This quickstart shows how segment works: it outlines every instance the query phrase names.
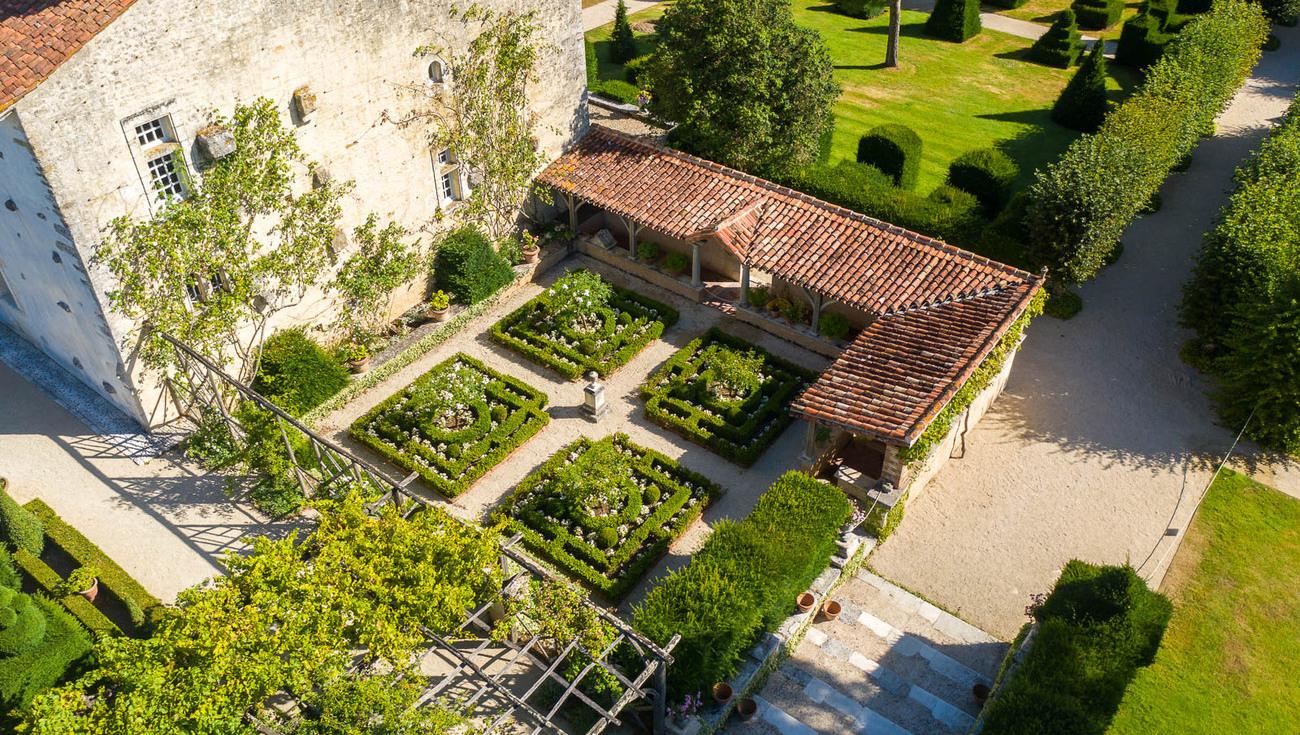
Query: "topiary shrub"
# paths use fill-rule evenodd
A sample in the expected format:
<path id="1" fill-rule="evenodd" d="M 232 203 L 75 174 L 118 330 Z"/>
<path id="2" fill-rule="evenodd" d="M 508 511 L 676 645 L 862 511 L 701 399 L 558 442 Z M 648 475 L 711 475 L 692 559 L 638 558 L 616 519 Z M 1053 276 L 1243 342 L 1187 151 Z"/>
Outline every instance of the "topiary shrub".
<path id="1" fill-rule="evenodd" d="M 1013 9 L 1021 7 L 1027 4 L 1028 0 L 991 0 L 985 4 L 996 7 L 1008 9 Z"/>
<path id="2" fill-rule="evenodd" d="M 11 633 L 13 639 L 28 638 L 15 653 L 0 652 L 0 711 L 25 707 L 35 695 L 57 684 L 87 656 L 91 648 L 91 637 L 74 618 L 56 603 L 46 598 L 15 594 L 8 601 L 0 604 L 0 610 L 13 610 L 15 621 L 26 620 L 26 634 Z M 3 637 L 25 625 L 19 622 L 7 627 L 0 620 L 0 628 L 4 628 Z M 4 596 L 13 589 L 0 588 L 0 596 Z M 41 629 L 39 637 L 31 635 L 35 628 Z M 0 618 L 9 619 L 9 613 L 0 612 Z M 33 636 L 39 639 L 32 643 Z"/>
<path id="3" fill-rule="evenodd" d="M 436 277 L 438 288 L 450 293 L 463 303 L 474 304 L 490 296 L 513 279 L 514 273 L 510 265 L 493 247 L 486 235 L 473 225 L 467 225 L 450 233 L 439 246 L 436 258 Z"/>
<path id="4" fill-rule="evenodd" d="M 980 9 L 979 0 L 938 0 L 925 25 L 926 33 L 940 39 L 956 42 L 963 42 L 981 32 Z"/>
<path id="5" fill-rule="evenodd" d="M 1090 30 L 1101 30 L 1112 26 L 1119 21 L 1125 6 L 1123 0 L 1075 0 L 1071 7 L 1075 14 L 1079 27 Z"/>
<path id="6" fill-rule="evenodd" d="M 47 620 L 33 604 L 30 596 L 20 593 L 14 588 L 0 587 L 0 656 L 10 656 L 26 652 L 36 647 L 44 638 Z"/>
<path id="7" fill-rule="evenodd" d="M 0 541 L 12 549 L 22 549 L 38 557 L 44 549 L 44 530 L 43 525 L 38 518 L 21 506 L 6 493 L 6 481 L 0 478 Z"/>
<path id="8" fill-rule="evenodd" d="M 324 402 L 349 383 L 349 371 L 343 364 L 308 336 L 302 327 L 277 332 L 263 343 L 259 371 L 252 385 L 253 389 L 279 407 L 294 416 L 300 416 Z"/>
<path id="9" fill-rule="evenodd" d="M 676 274 L 680 274 L 686 271 L 691 265 L 691 261 L 689 257 L 681 253 L 675 252 L 671 252 L 664 258 L 664 267 L 671 273 Z"/>
<path id="10" fill-rule="evenodd" d="M 947 181 L 949 185 L 973 195 L 978 199 L 986 215 L 992 217 L 1002 210 L 1011 196 L 1013 184 L 1019 175 L 1019 167 L 1008 155 L 994 147 L 970 151 L 961 155 L 950 164 Z"/>
<path id="11" fill-rule="evenodd" d="M 19 575 L 12 554 L 0 544 L 0 587 L 9 587 L 17 589 L 21 587 L 21 579 Z"/>
<path id="12" fill-rule="evenodd" d="M 1099 129 L 1109 109 L 1106 88 L 1106 60 L 1103 54 L 1103 43 L 1095 44 L 1082 66 L 1077 71 L 1063 90 L 1053 107 L 1051 115 L 1054 121 L 1066 127 L 1085 132 L 1093 132 Z"/>
<path id="13" fill-rule="evenodd" d="M 1144 68 L 1158 61 L 1165 48 L 1176 36 L 1175 32 L 1166 31 L 1160 17 L 1145 10 L 1124 23 L 1116 51 L 1115 59 L 1118 63 L 1138 69 Z"/>
<path id="14" fill-rule="evenodd" d="M 624 77 L 627 82 L 632 85 L 640 85 L 643 80 L 643 76 L 646 69 L 652 61 L 653 56 L 648 54 L 630 59 L 624 66 Z"/>
<path id="15" fill-rule="evenodd" d="M 851 17 L 863 19 L 873 18 L 883 13 L 888 6 L 888 0 L 835 0 L 835 6 L 838 12 Z"/>
<path id="16" fill-rule="evenodd" d="M 1029 58 L 1039 63 L 1060 68 L 1067 68 L 1076 63 L 1083 47 L 1074 11 L 1069 8 L 1058 13 L 1048 31 L 1031 45 L 1028 54 Z"/>
<path id="17" fill-rule="evenodd" d="M 905 189 L 914 189 L 918 177 L 922 151 L 922 140 L 910 127 L 899 124 L 885 124 L 876 127 L 860 138 L 857 153 L 857 162 L 872 165 L 891 177 L 895 186 Z"/>
<path id="18" fill-rule="evenodd" d="M 633 33 L 628 18 L 627 8 L 625 0 L 617 0 L 615 11 L 609 56 L 613 62 L 623 64 L 636 57 L 637 49 Z"/>

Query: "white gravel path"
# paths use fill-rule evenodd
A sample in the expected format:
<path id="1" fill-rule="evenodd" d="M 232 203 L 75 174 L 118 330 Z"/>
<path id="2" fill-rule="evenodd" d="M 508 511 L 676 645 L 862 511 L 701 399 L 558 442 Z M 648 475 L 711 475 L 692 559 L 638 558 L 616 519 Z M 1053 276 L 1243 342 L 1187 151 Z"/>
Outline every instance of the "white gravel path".
<path id="1" fill-rule="evenodd" d="M 1281 28 L 1282 50 L 1265 54 L 1253 77 L 1221 118 L 1216 136 L 1201 143 L 1189 172 L 1173 176 L 1164 189 L 1162 211 L 1137 221 L 1126 234 L 1123 258 L 1081 290 L 1085 309 L 1070 322 L 1041 318 L 1032 328 L 1004 394 L 967 438 L 964 458 L 949 463 L 921 498 L 909 506 L 901 529 L 875 552 L 870 564 L 881 573 L 999 636 L 1012 637 L 1021 625 L 1030 594 L 1048 589 L 1065 561 L 1077 557 L 1098 562 L 1130 562 L 1158 584 L 1216 461 L 1230 447 L 1234 432 L 1215 424 L 1204 380 L 1177 357 L 1188 332 L 1177 326 L 1177 303 L 1202 238 L 1231 189 L 1233 170 L 1290 102 L 1300 78 L 1300 29 Z M 1256 474 L 1293 494 L 1300 493 L 1300 474 L 1293 463 L 1277 462 Z"/>

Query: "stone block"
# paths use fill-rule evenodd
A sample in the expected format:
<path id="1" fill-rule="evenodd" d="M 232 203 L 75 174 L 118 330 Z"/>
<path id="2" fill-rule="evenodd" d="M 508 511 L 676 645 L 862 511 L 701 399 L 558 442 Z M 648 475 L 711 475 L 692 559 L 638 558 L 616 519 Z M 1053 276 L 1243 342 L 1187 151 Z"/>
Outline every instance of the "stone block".
<path id="1" fill-rule="evenodd" d="M 293 103 L 298 118 L 303 121 L 308 121 L 317 108 L 317 98 L 315 93 L 309 87 L 305 85 L 295 90 L 292 95 Z"/>
<path id="2" fill-rule="evenodd" d="M 217 161 L 235 152 L 236 148 L 236 142 L 232 132 L 226 128 L 218 125 L 210 125 L 199 130 L 196 136 L 196 143 L 200 153 L 210 161 Z"/>

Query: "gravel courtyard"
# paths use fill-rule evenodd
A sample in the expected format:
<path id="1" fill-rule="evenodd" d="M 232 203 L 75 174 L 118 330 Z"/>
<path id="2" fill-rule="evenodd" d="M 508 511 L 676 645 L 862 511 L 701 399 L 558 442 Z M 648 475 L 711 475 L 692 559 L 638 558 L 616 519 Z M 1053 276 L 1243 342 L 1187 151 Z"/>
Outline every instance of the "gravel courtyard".
<path id="1" fill-rule="evenodd" d="M 1085 309 L 1067 322 L 1044 317 L 1033 324 L 1004 394 L 966 439 L 964 457 L 950 462 L 920 498 L 910 504 L 900 530 L 876 551 L 869 563 L 878 572 L 993 633 L 1010 639 L 1020 629 L 1030 594 L 1047 590 L 1066 561 L 1076 557 L 1099 562 L 1130 562 L 1153 584 L 1158 584 L 1217 461 L 1230 447 L 1235 431 L 1216 425 L 1204 382 L 1177 354 L 1188 333 L 1177 326 L 1177 303 L 1202 238 L 1230 193 L 1232 171 L 1288 105 L 1300 76 L 1300 30 L 1277 27 L 1283 48 L 1264 55 L 1252 78 L 1219 121 L 1217 135 L 1201 143 L 1189 172 L 1172 177 L 1163 190 L 1163 209 L 1139 220 L 1126 232 L 1123 257 L 1080 291 Z M 1247 462 L 1259 479 L 1300 495 L 1300 478 L 1294 465 Z"/>

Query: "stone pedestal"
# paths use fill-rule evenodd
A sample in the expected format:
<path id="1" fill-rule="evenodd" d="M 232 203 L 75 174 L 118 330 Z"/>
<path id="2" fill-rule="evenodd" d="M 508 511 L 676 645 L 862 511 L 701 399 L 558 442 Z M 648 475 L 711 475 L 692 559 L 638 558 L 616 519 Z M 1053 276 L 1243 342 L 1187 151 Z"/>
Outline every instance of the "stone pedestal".
<path id="1" fill-rule="evenodd" d="M 605 387 L 598 381 L 598 374 L 594 371 L 590 371 L 587 376 L 590 382 L 584 389 L 584 409 L 591 421 L 598 421 L 609 409 L 604 393 Z"/>

